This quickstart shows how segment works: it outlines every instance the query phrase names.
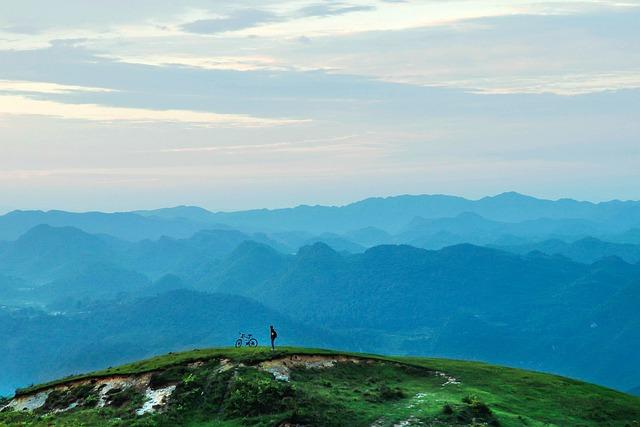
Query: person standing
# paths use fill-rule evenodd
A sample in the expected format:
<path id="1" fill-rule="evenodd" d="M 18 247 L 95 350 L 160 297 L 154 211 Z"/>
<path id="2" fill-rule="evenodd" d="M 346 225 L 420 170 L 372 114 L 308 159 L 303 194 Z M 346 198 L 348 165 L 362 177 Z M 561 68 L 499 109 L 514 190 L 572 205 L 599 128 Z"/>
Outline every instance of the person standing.
<path id="1" fill-rule="evenodd" d="M 271 346 L 271 350 L 274 351 L 275 349 L 275 340 L 277 337 L 278 336 L 276 331 L 273 326 L 274 325 L 270 325 L 270 332 Z"/>

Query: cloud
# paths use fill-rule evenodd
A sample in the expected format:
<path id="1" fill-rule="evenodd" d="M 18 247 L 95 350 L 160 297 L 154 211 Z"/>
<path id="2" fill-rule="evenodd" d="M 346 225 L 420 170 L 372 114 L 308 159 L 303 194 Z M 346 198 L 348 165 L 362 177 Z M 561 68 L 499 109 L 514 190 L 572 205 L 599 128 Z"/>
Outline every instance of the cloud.
<path id="1" fill-rule="evenodd" d="M 40 93 L 41 94 L 67 94 L 79 92 L 113 92 L 113 89 L 102 88 L 81 86 L 44 82 L 39 82 L 19 80 L 4 80 L 0 79 L 0 92 Z"/>
<path id="2" fill-rule="evenodd" d="M 200 56 L 178 55 L 166 55 L 142 55 L 127 57 L 129 56 L 111 56 L 103 55 L 102 58 L 110 58 L 123 63 L 166 67 L 175 66 L 180 66 L 212 70 L 233 70 L 240 71 L 263 70 L 286 70 L 292 68 L 280 63 L 273 58 L 265 56 Z"/>
<path id="3" fill-rule="evenodd" d="M 294 124 L 304 122 L 304 120 L 275 119 L 236 114 L 221 114 L 197 111 L 172 109 L 162 110 L 157 110 L 138 108 L 115 107 L 92 104 L 69 104 L 53 101 L 31 99 L 23 96 L 5 95 L 0 95 L 0 115 L 37 115 L 61 118 L 105 122 L 136 122 L 145 123 L 156 122 L 189 124 L 210 127 L 265 127 Z"/>
<path id="4" fill-rule="evenodd" d="M 580 74 L 581 73 L 571 73 L 555 75 L 540 75 L 528 77 L 519 77 L 485 78 L 454 81 L 445 81 L 438 84 L 442 86 L 463 88 L 477 94 L 534 94 L 549 93 L 567 96 L 575 96 L 598 92 L 640 88 L 640 72 L 630 71 L 621 71 L 619 72 Z"/>
<path id="5" fill-rule="evenodd" d="M 314 49 L 302 49 L 292 44 L 279 55 L 280 62 L 326 69 L 333 73 L 367 76 L 377 80 L 422 86 L 446 87 L 487 94 L 522 93 L 552 93 L 562 95 L 574 95 L 640 87 L 640 33 L 637 28 L 640 12 L 632 10 L 623 12 L 603 12 L 572 15 L 518 15 L 471 19 L 396 31 L 372 31 L 333 37 L 314 37 Z"/>
<path id="6" fill-rule="evenodd" d="M 368 142 L 355 142 L 347 143 L 345 142 L 362 136 L 357 134 L 345 135 L 326 138 L 304 139 L 300 139 L 293 141 L 256 144 L 225 145 L 171 148 L 158 150 L 153 152 L 168 153 L 200 153 L 213 152 L 236 153 L 255 153 L 260 151 L 279 152 L 314 152 L 333 151 L 340 152 L 357 150 L 362 151 L 370 149 L 376 149 L 379 144 L 375 144 Z"/>
<path id="7" fill-rule="evenodd" d="M 372 11 L 376 9 L 374 6 L 360 5 L 353 5 L 337 2 L 339 3 L 328 3 L 324 2 L 305 7 L 299 10 L 299 12 L 302 16 L 311 17 L 311 16 L 318 17 L 334 16 L 357 12 Z"/>
<path id="8" fill-rule="evenodd" d="M 215 34 L 251 28 L 258 25 L 282 20 L 279 16 L 267 11 L 256 9 L 245 9 L 236 11 L 224 17 L 209 19 L 204 19 L 191 22 L 182 25 L 181 27 L 184 31 L 199 34 Z"/>

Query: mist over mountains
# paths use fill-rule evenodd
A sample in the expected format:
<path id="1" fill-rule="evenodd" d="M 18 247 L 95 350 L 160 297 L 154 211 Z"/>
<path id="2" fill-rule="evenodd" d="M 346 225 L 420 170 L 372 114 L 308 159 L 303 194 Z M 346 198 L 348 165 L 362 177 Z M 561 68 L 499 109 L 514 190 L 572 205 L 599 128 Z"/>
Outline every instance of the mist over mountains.
<path id="1" fill-rule="evenodd" d="M 0 316 L 4 326 L 0 334 L 0 361 L 7 369 L 0 381 L 0 393 L 10 394 L 13 388 L 84 370 L 94 369 L 168 351 L 215 345 L 229 345 L 240 331 L 254 333 L 266 341 L 265 326 L 279 324 L 283 343 L 400 354 L 432 355 L 481 360 L 560 373 L 627 390 L 638 386 L 640 380 L 633 354 L 640 353 L 640 203 L 616 201 L 596 204 L 569 200 L 549 201 L 508 193 L 475 201 L 449 196 L 406 196 L 366 200 L 342 207 L 304 206 L 288 209 L 214 213 L 193 206 L 123 213 L 84 213 L 16 211 L 0 217 Z"/>

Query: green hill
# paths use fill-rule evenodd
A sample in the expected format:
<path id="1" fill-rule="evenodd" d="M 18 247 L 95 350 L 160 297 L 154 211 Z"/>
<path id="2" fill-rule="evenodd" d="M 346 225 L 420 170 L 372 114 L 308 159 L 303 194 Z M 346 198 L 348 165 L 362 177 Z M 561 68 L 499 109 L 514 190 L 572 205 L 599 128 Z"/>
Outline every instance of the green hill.
<path id="1" fill-rule="evenodd" d="M 544 426 L 552 425 L 611 426 L 640 425 L 640 398 L 597 386 L 557 376 L 478 363 L 440 359 L 386 357 L 321 350 L 288 348 L 272 352 L 265 348 L 249 349 L 198 350 L 166 355 L 119 367 L 19 390 L 12 400 L 0 401 L 0 425 L 70 426 L 75 425 L 146 426 L 156 425 L 225 426 L 255 425 L 272 426 L 310 425 L 319 426 L 381 426 L 442 425 Z"/>

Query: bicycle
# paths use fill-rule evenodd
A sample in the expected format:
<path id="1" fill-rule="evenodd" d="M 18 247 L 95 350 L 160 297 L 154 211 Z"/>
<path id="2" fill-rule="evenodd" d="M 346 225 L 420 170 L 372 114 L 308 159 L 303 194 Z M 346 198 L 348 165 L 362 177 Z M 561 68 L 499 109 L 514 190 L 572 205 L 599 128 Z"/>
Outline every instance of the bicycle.
<path id="1" fill-rule="evenodd" d="M 236 340 L 235 345 L 236 348 L 239 348 L 243 346 L 243 344 L 248 347 L 256 347 L 258 346 L 258 342 L 256 339 L 252 337 L 252 334 L 248 334 L 240 333 L 240 337 Z"/>

